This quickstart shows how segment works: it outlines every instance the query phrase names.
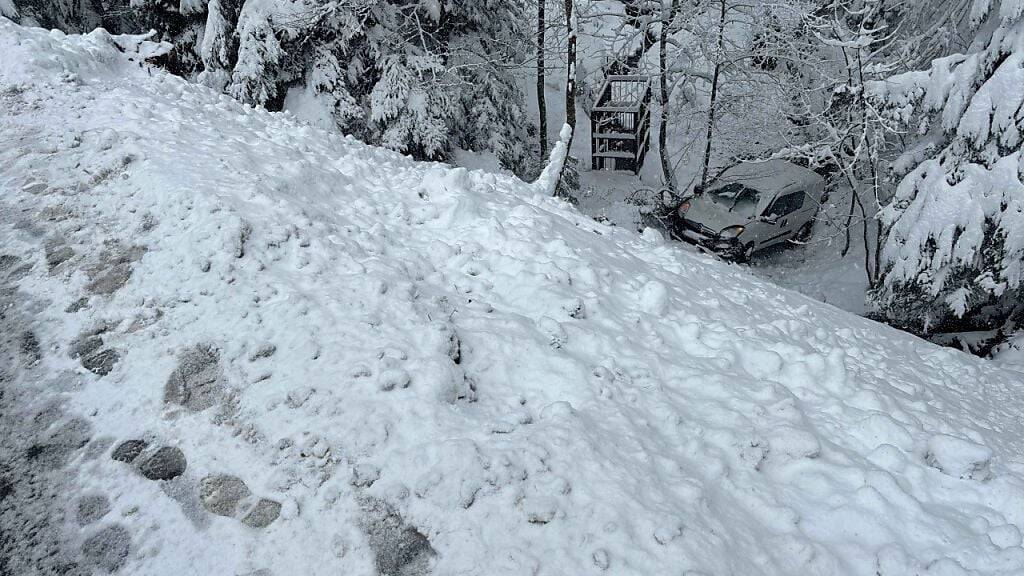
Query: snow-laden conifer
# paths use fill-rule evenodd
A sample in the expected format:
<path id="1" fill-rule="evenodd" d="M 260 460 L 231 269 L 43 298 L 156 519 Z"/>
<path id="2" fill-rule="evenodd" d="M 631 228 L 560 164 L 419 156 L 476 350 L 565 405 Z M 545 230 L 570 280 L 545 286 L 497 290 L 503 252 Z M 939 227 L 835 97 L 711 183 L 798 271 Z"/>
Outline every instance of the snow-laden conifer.
<path id="1" fill-rule="evenodd" d="M 1021 0 L 975 3 L 972 16 L 976 28 L 974 50 L 933 60 L 929 70 L 905 73 L 872 85 L 874 95 L 911 128 L 917 139 L 894 164 L 900 179 L 893 201 L 879 214 L 884 225 L 890 228 L 883 250 L 883 281 L 874 298 L 883 314 L 896 323 L 922 331 L 997 325 L 1012 317 L 1019 304 L 1024 273 L 1024 165 L 1020 150 L 1024 125 L 1024 23 Z"/>

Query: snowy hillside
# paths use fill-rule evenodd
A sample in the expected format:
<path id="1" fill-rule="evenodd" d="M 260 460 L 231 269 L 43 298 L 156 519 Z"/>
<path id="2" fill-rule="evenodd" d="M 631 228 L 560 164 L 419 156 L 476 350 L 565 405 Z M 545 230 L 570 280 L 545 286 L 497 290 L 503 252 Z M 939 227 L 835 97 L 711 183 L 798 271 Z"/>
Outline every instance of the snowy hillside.
<path id="1" fill-rule="evenodd" d="M 414 575 L 931 575 L 1024 573 L 1024 463 L 1023 374 L 906 335 L 753 278 L 741 268 L 681 251 L 650 233 L 641 236 L 593 222 L 514 178 L 421 163 L 302 125 L 289 116 L 258 111 L 139 63 L 136 40 L 96 32 L 82 38 L 22 28 L 0 18 L 0 485 L 0 574 L 29 574 Z"/>

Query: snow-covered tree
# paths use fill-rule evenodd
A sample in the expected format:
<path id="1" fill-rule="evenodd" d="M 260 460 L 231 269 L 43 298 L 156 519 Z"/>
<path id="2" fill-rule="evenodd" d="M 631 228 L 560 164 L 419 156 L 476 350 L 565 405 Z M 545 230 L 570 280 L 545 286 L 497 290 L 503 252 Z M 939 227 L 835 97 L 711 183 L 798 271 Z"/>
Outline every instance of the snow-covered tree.
<path id="1" fill-rule="evenodd" d="M 12 0 L 0 0 L 0 16 L 2 16 L 11 19 L 17 19 L 20 15 L 19 11 Z"/>
<path id="2" fill-rule="evenodd" d="M 173 72 L 196 80 L 251 104 L 279 110 L 292 89 L 306 90 L 325 109 L 341 131 L 421 158 L 446 159 L 456 147 L 493 152 L 506 167 L 518 170 L 525 166 L 527 127 L 523 94 L 515 74 L 529 51 L 525 0 L 172 0 L 0 0 L 1 12 L 27 24 L 48 26 L 82 33 L 100 25 L 115 33 L 132 33 L 152 29 L 176 48 L 160 62 Z"/>
<path id="3" fill-rule="evenodd" d="M 210 0 L 207 6 L 207 15 L 199 54 L 204 68 L 199 77 L 199 81 L 218 90 L 224 90 L 230 80 L 230 72 L 235 66 L 238 56 L 238 38 L 234 31 L 239 15 L 241 0 Z"/>
<path id="4" fill-rule="evenodd" d="M 1024 158 L 1021 153 L 1024 109 L 1024 0 L 977 0 L 967 13 L 976 32 L 972 51 L 935 59 L 928 70 L 906 73 L 872 85 L 873 96 L 913 129 L 918 137 L 893 167 L 901 178 L 893 201 L 881 213 L 881 221 L 890 229 L 882 251 L 882 283 L 872 298 L 881 313 L 895 324 L 920 332 L 996 328 L 1020 315 L 1024 267 Z"/>
<path id="5" fill-rule="evenodd" d="M 273 25 L 273 17 L 260 3 L 250 3 L 243 7 L 239 19 L 237 32 L 239 43 L 237 58 L 228 87 L 229 94 L 245 103 L 256 105 L 265 106 L 278 98 L 280 81 L 279 76 L 280 66 L 284 53 L 276 30 Z"/>
<path id="6" fill-rule="evenodd" d="M 0 16 L 5 16 L 26 25 L 60 29 L 68 32 L 79 33 L 89 31 L 96 27 L 101 25 L 102 6 L 98 0 L 0 0 Z"/>
<path id="7" fill-rule="evenodd" d="M 303 6 L 279 4 L 253 25 L 249 23 L 248 7 L 256 0 L 247 0 L 239 20 L 240 50 L 229 91 L 254 103 L 267 105 L 292 85 L 301 84 L 323 97 L 342 130 L 420 158 L 443 159 L 456 147 L 493 151 L 506 166 L 519 169 L 524 157 L 525 122 L 522 90 L 514 83 L 513 68 L 525 53 L 525 7 L 521 1 L 477 0 L 407 2 L 394 0 L 308 2 Z M 273 38 L 262 32 L 265 28 L 275 31 Z"/>
<path id="8" fill-rule="evenodd" d="M 70 33 L 86 33 L 98 27 L 102 27 L 113 33 L 138 33 L 154 30 L 158 40 L 170 42 L 175 48 L 156 61 L 177 75 L 192 76 L 202 67 L 196 48 L 201 35 L 207 0 L 0 0 L 0 14 L 13 19 L 24 25 L 58 29 Z"/>
<path id="9" fill-rule="evenodd" d="M 801 85 L 793 82 L 792 55 L 781 50 L 791 46 L 778 40 L 792 35 L 803 14 L 808 10 L 807 3 L 796 0 L 765 3 L 754 3 L 735 0 L 701 0 L 686 2 L 662 0 L 646 21 L 656 32 L 657 51 L 651 50 L 645 64 L 657 72 L 658 100 L 665 103 L 661 110 L 658 135 L 663 182 L 671 186 L 676 177 L 674 170 L 681 164 L 690 166 L 690 180 L 675 184 L 682 189 L 708 181 L 719 169 L 740 159 L 767 156 L 792 140 L 793 91 Z"/>
<path id="10" fill-rule="evenodd" d="M 767 69 L 788 66 L 793 82 L 803 82 L 801 89 L 792 92 L 796 99 L 794 122 L 801 127 L 796 139 L 779 153 L 835 177 L 831 180 L 850 197 L 845 218 L 834 218 L 826 212 L 822 215 L 846 239 L 840 256 L 847 256 L 855 232 L 863 246 L 863 268 L 870 288 L 877 284 L 879 273 L 879 247 L 884 233 L 873 218 L 891 195 L 891 184 L 886 175 L 900 127 L 875 100 L 867 97 L 866 86 L 890 75 L 903 61 L 893 48 L 897 43 L 897 26 L 885 2 L 877 0 L 832 0 L 800 15 L 795 35 L 778 26 L 763 37 L 760 64 Z"/>

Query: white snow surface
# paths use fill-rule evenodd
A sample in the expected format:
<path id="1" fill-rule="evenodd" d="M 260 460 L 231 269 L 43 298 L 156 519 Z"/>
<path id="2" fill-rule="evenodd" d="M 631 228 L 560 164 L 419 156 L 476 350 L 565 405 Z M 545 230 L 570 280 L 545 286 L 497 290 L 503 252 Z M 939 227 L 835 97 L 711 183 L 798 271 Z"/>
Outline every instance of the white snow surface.
<path id="1" fill-rule="evenodd" d="M 652 234 L 602 226 L 514 178 L 416 161 L 302 124 L 291 116 L 256 110 L 138 62 L 101 32 L 76 37 L 0 23 L 0 214 L 0 250 L 36 263 L 19 288 L 43 304 L 33 310 L 46 371 L 75 384 L 47 390 L 90 421 L 97 435 L 119 440 L 144 436 L 181 448 L 189 465 L 175 492 L 106 457 L 75 460 L 66 472 L 78 493 L 104 493 L 133 537 L 124 573 L 154 576 L 192 574 L 375 574 L 374 553 L 362 529 L 365 497 L 386 501 L 431 541 L 430 573 L 440 575 L 797 575 L 1024 574 L 1024 428 L 1021 372 L 931 344 L 754 278 L 742 269 L 680 250 Z M 182 351 L 201 342 L 219 349 L 227 393 L 215 407 L 192 413 L 164 403 L 162 390 Z M 184 504 L 202 476 L 225 473 L 240 476 L 254 493 L 283 503 L 281 517 L 262 531 Z M 86 308 L 69 314 L 64 308 L 86 294 L 90 269 L 116 246 L 145 248 L 125 286 L 109 295 L 92 295 Z M 103 322 L 121 359 L 105 377 L 88 373 L 66 354 L 75 336 Z M 60 235 L 77 255 L 48 273 L 42 243 Z M 89 533 L 69 524 L 66 537 L 72 547 Z M 969 473 L 984 455 L 985 476 Z"/>

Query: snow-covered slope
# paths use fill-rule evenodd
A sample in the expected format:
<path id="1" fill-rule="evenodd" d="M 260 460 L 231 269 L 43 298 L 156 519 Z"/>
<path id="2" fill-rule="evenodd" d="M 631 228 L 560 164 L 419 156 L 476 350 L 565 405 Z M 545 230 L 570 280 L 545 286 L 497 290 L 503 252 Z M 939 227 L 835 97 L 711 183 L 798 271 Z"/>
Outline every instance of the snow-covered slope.
<path id="1" fill-rule="evenodd" d="M 253 110 L 139 63 L 131 40 L 94 33 L 80 38 L 20 28 L 0 18 L 0 332 L 3 336 L 0 411 L 0 573 L 31 574 L 72 567 L 145 575 L 222 574 L 652 575 L 1021 574 L 1024 569 L 1024 430 L 1021 373 L 927 343 L 753 278 L 739 268 L 680 251 L 657 237 L 601 226 L 517 180 L 410 160 L 299 124 L 288 116 Z"/>

